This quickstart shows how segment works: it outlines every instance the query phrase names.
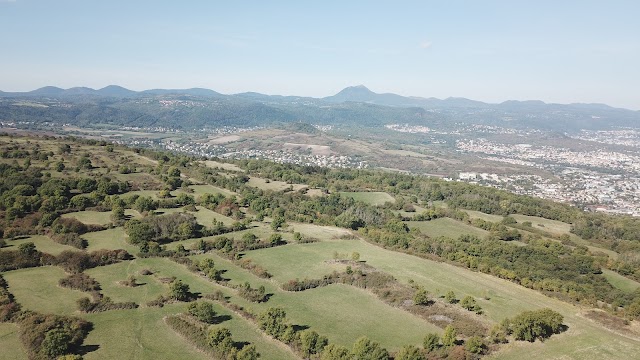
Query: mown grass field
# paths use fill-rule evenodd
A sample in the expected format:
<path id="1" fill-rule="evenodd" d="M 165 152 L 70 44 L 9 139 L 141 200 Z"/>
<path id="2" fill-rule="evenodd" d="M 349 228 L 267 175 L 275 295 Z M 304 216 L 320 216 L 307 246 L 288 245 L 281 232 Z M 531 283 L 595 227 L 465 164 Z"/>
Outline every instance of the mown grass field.
<path id="1" fill-rule="evenodd" d="M 167 292 L 167 285 L 161 282 L 161 275 L 155 273 L 151 275 L 140 275 L 141 270 L 150 268 L 148 263 L 142 259 L 136 259 L 134 260 L 86 270 L 85 273 L 94 278 L 100 283 L 103 293 L 111 298 L 115 302 L 131 301 L 142 304 L 155 299 L 159 296 Z M 135 276 L 138 286 L 133 287 L 129 287 L 122 285 L 123 281 L 127 280 L 130 276 Z"/>
<path id="2" fill-rule="evenodd" d="M 300 232 L 304 236 L 317 239 L 321 239 L 324 241 L 335 239 L 338 239 L 343 236 L 348 236 L 352 233 L 350 231 L 343 228 L 326 226 L 320 226 L 312 224 L 293 223 L 286 229 L 295 232 Z"/>
<path id="3" fill-rule="evenodd" d="M 528 221 L 531 222 L 533 227 L 537 228 L 555 235 L 570 234 L 571 225 L 566 223 L 554 220 L 551 220 L 539 217 L 530 216 L 514 214 L 510 216 L 517 220 L 519 224 L 520 223 Z"/>
<path id="4" fill-rule="evenodd" d="M 121 227 L 111 228 L 111 229 L 83 234 L 82 238 L 87 240 L 88 244 L 86 251 L 93 251 L 101 249 L 107 249 L 111 250 L 116 249 L 125 249 L 131 253 L 135 253 L 139 250 L 138 247 L 130 244 L 126 240 L 126 235 L 124 229 Z"/>
<path id="5" fill-rule="evenodd" d="M 17 325 L 10 323 L 0 323 L 0 360 L 27 360 L 27 355 L 23 349 L 22 344 L 20 343 Z"/>
<path id="6" fill-rule="evenodd" d="M 212 225 L 213 219 L 223 222 L 226 225 L 230 225 L 237 221 L 236 220 L 200 206 L 197 207 L 198 211 L 196 212 L 191 212 L 196 218 L 199 224 L 204 226 L 211 227 Z"/>
<path id="7" fill-rule="evenodd" d="M 393 352 L 406 344 L 420 345 L 425 335 L 431 332 L 440 332 L 439 328 L 400 309 L 390 307 L 365 290 L 349 286 L 337 284 L 301 292 L 287 293 L 282 296 L 275 295 L 269 302 L 286 308 L 289 318 L 296 323 L 306 325 L 327 336 L 331 342 L 350 347 L 361 336 L 365 335 Z"/>
<path id="8" fill-rule="evenodd" d="M 31 242 L 35 245 L 37 250 L 54 255 L 56 255 L 66 250 L 78 250 L 71 246 L 60 244 L 52 240 L 48 237 L 43 235 L 34 235 L 26 237 L 6 240 L 6 246 L 0 251 L 5 250 L 14 250 L 18 248 L 20 244 Z"/>
<path id="9" fill-rule="evenodd" d="M 452 238 L 457 238 L 461 235 L 475 235 L 479 237 L 483 237 L 487 235 L 487 231 L 475 227 L 450 218 L 439 218 L 429 221 L 409 221 L 405 223 L 410 227 L 408 228 L 415 228 L 419 230 L 423 233 L 431 237 L 435 237 L 444 236 Z"/>
<path id="10" fill-rule="evenodd" d="M 162 308 L 146 308 L 126 310 L 117 310 L 85 315 L 86 319 L 94 323 L 95 328 L 84 341 L 85 346 L 98 347 L 84 356 L 85 359 L 176 359 L 180 358 L 199 359 L 209 358 L 192 346 L 188 341 L 177 334 L 164 323 L 163 316 L 184 312 L 186 308 L 185 303 L 175 305 L 169 305 Z"/>
<path id="11" fill-rule="evenodd" d="M 640 288 L 640 283 L 631 279 L 625 277 L 611 270 L 603 269 L 603 274 L 609 283 L 611 283 L 615 287 L 623 291 L 630 293 Z"/>
<path id="12" fill-rule="evenodd" d="M 208 359 L 209 357 L 196 349 L 187 341 L 167 326 L 163 319 L 166 316 L 185 312 L 187 307 L 185 303 L 167 305 L 162 308 L 143 308 L 132 310 L 119 310 L 87 315 L 87 320 L 91 321 L 97 326 L 85 341 L 86 345 L 99 347 L 94 351 L 88 353 L 84 359 Z M 260 330 L 244 319 L 221 306 L 214 305 L 216 312 L 224 322 L 213 326 L 220 326 L 229 328 L 235 341 L 248 342 L 255 345 L 262 358 L 269 359 L 295 359 L 296 357 L 278 343 L 262 335 Z"/>
<path id="13" fill-rule="evenodd" d="M 23 308 L 44 313 L 49 313 L 69 315 L 76 311 L 76 300 L 88 294 L 79 291 L 61 287 L 58 285 L 58 281 L 68 275 L 60 267 L 46 266 L 44 267 L 22 269 L 3 273 L 3 276 L 9 284 L 9 291 L 15 296 L 16 300 Z"/>
<path id="14" fill-rule="evenodd" d="M 244 172 L 241 168 L 236 165 L 227 163 L 223 163 L 215 161 L 209 160 L 205 161 L 204 160 L 204 164 L 209 167 L 216 168 L 220 168 L 220 169 L 233 171 Z"/>
<path id="15" fill-rule="evenodd" d="M 340 192 L 340 195 L 353 198 L 354 200 L 363 202 L 372 205 L 382 205 L 388 202 L 395 202 L 395 200 L 392 196 L 387 193 L 383 192 Z"/>
<path id="16" fill-rule="evenodd" d="M 471 219 L 475 219 L 478 218 L 486 221 L 493 222 L 498 222 L 502 221 L 504 217 L 499 215 L 487 214 L 479 211 L 467 210 L 463 210 L 469 215 Z"/>

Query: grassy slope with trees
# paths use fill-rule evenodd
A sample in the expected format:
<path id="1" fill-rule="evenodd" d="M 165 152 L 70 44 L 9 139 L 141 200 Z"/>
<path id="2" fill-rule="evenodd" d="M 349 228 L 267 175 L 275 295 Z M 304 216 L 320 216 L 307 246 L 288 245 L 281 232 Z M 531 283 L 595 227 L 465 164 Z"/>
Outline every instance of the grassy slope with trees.
<path id="1" fill-rule="evenodd" d="M 632 327 L 640 313 L 640 292 L 620 284 L 637 278 L 637 219 L 583 213 L 568 206 L 479 187 L 405 175 L 361 170 L 335 170 L 268 163 L 264 161 L 236 161 L 237 168 L 217 169 L 183 155 L 126 149 L 103 142 L 69 139 L 4 137 L 0 137 L 0 220 L 4 246 L 0 251 L 0 266 L 7 283 L 5 301 L 0 303 L 3 319 L 18 324 L 22 334 L 29 329 L 29 316 L 49 316 L 48 326 L 33 333 L 35 343 L 21 336 L 26 352 L 33 358 L 45 358 L 66 353 L 85 354 L 85 358 L 104 358 L 143 343 L 136 357 L 153 357 L 172 343 L 172 353 L 213 354 L 250 359 L 257 351 L 264 358 L 309 357 L 343 358 L 365 354 L 401 358 L 479 356 L 488 353 L 507 358 L 531 348 L 547 356 L 580 357 L 580 348 L 589 340 L 599 356 L 634 354 L 640 342 Z M 189 312 L 187 303 L 200 298 L 214 301 L 212 318 L 221 320 L 212 326 Z M 305 184 L 298 190 L 273 190 L 252 186 L 268 181 L 249 182 L 250 178 Z M 367 203 L 338 192 L 391 194 L 394 202 Z M 126 319 L 132 332 L 118 341 L 105 341 L 98 334 L 118 334 L 117 318 Z M 286 282 L 299 278 L 300 284 L 319 284 L 320 288 L 293 293 L 284 289 Z M 90 321 L 93 329 L 85 333 L 70 333 L 63 322 Z M 560 312 L 562 327 L 556 323 L 558 317 L 519 313 L 547 307 Z M 618 254 L 615 259 L 573 241 L 578 236 L 590 244 Z M 550 322 L 545 333 L 530 333 L 527 326 L 535 321 Z M 444 335 L 436 347 L 420 343 L 428 333 Z M 77 279 L 77 290 L 57 286 L 66 277 Z M 548 341 L 524 345 L 515 339 L 533 339 L 551 336 Z M 325 189 L 323 196 L 306 196 L 306 187 Z M 458 319 L 450 327 L 433 313 Z M 475 320 L 484 325 L 470 332 L 466 326 Z M 466 211 L 479 211 L 493 216 L 471 217 Z M 543 221 L 525 215 L 548 219 L 549 229 L 539 226 Z M 334 324 L 354 316 L 343 328 Z M 411 329 L 398 336 L 395 328 Z M 380 326 L 377 321 L 396 324 L 391 327 Z M 58 318 L 54 315 L 69 315 L 78 318 Z M 609 333 L 606 326 L 625 336 Z"/>

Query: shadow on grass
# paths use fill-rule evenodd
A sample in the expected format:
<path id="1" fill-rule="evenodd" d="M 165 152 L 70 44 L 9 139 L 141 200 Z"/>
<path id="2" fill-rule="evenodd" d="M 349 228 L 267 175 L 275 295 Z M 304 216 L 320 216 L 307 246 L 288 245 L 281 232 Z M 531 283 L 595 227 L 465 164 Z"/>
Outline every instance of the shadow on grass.
<path id="1" fill-rule="evenodd" d="M 215 317 L 212 323 L 213 324 L 220 324 L 224 322 L 232 319 L 232 316 L 228 315 L 219 315 Z"/>
<path id="2" fill-rule="evenodd" d="M 93 352 L 99 349 L 101 347 L 98 345 L 83 345 L 79 347 L 78 346 L 77 354 L 83 356 L 91 352 Z"/>
<path id="3" fill-rule="evenodd" d="M 305 325 L 292 325 L 293 328 L 295 332 L 299 332 L 304 330 L 309 329 L 309 326 Z"/>

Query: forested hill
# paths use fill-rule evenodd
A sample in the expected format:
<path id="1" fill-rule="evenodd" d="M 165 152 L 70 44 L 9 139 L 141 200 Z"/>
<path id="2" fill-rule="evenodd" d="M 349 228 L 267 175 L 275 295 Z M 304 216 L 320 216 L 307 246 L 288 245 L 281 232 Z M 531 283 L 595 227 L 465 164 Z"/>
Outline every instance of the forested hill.
<path id="1" fill-rule="evenodd" d="M 63 124 L 84 125 L 107 124 L 111 125 L 187 129 L 227 126 L 267 126 L 275 123 L 298 122 L 367 127 L 401 123 L 447 129 L 463 124 L 480 124 L 562 131 L 574 131 L 582 129 L 608 129 L 621 126 L 636 127 L 640 124 L 640 112 L 614 108 L 598 104 L 548 104 L 538 101 L 509 101 L 499 104 L 489 104 L 462 98 L 443 99 L 406 97 L 394 94 L 377 94 L 362 86 L 348 88 L 333 96 L 321 99 L 295 96 L 272 96 L 255 93 L 224 95 L 208 89 L 158 89 L 136 92 L 113 85 L 97 90 L 81 87 L 66 89 L 47 87 L 24 93 L 0 92 L 0 122 L 51 122 Z"/>

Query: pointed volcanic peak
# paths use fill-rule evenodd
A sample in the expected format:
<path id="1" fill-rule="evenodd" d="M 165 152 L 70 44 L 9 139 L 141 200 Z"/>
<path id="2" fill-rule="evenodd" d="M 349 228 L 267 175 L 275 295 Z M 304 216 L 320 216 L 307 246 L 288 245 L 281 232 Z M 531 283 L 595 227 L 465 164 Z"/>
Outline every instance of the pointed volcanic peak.
<path id="1" fill-rule="evenodd" d="M 323 98 L 323 100 L 334 103 L 351 102 L 369 103 L 378 105 L 404 107 L 412 107 L 431 106 L 440 101 L 432 98 L 428 99 L 416 97 L 407 97 L 391 93 L 375 93 L 363 85 L 347 87 L 335 95 Z"/>
<path id="2" fill-rule="evenodd" d="M 354 86 L 348 87 L 342 90 L 335 95 L 323 98 L 326 100 L 332 102 L 345 102 L 349 101 L 356 102 L 374 102 L 378 95 L 367 88 L 363 85 Z"/>
<path id="3" fill-rule="evenodd" d="M 103 96 L 120 97 L 127 97 L 136 94 L 136 92 L 117 85 L 109 85 L 96 91 L 96 93 Z"/>

